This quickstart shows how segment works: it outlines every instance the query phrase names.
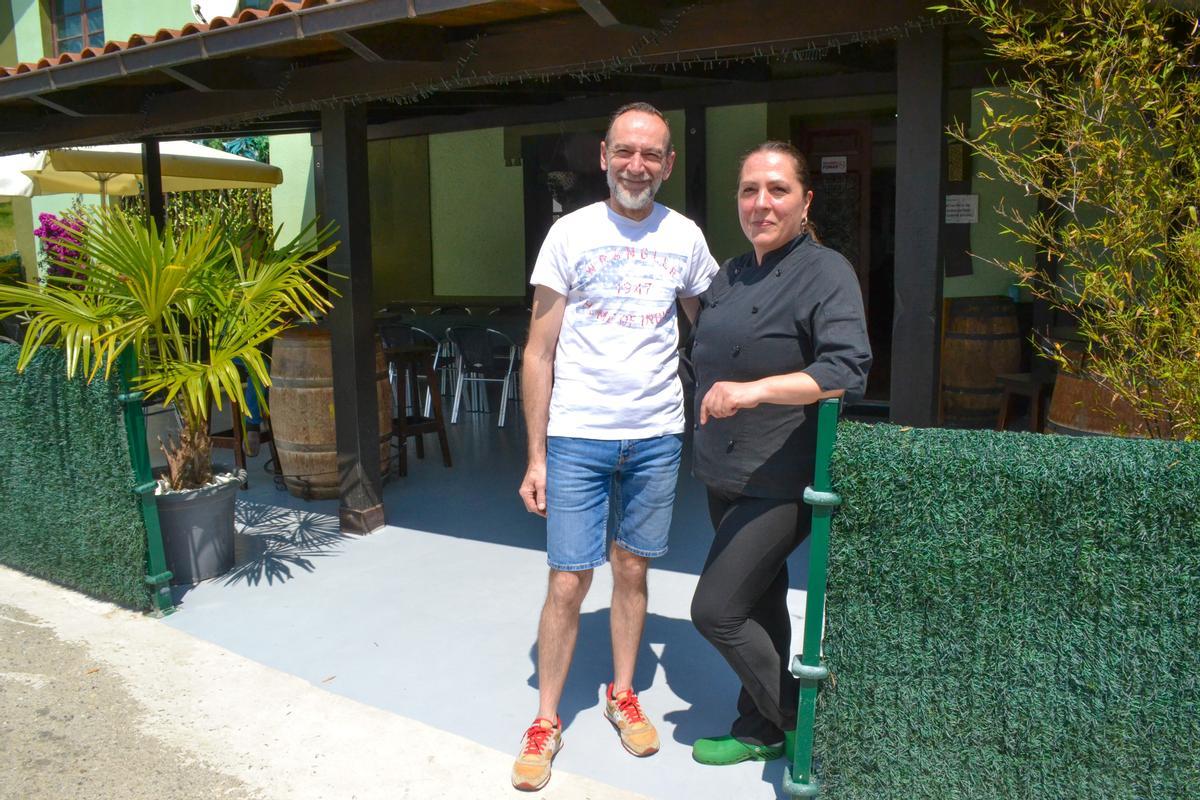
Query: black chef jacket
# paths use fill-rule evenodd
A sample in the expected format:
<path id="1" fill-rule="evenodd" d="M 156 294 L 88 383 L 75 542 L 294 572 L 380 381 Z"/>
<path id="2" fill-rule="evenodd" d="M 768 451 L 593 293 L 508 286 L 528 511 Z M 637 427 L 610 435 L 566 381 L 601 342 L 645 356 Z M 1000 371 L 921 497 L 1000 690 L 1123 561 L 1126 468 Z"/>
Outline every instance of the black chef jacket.
<path id="1" fill-rule="evenodd" d="M 766 498 L 800 498 L 813 476 L 817 420 L 814 406 L 763 404 L 699 426 L 699 406 L 710 387 L 717 381 L 745 382 L 800 371 L 808 373 L 823 390 L 845 389 L 847 402 L 862 396 L 871 359 L 860 287 L 852 267 L 840 254 L 816 243 L 806 233 L 767 255 L 759 266 L 752 251 L 725 263 L 702 298 L 692 354 L 696 376 L 694 450 L 694 474 L 709 487 L 722 491 Z"/>

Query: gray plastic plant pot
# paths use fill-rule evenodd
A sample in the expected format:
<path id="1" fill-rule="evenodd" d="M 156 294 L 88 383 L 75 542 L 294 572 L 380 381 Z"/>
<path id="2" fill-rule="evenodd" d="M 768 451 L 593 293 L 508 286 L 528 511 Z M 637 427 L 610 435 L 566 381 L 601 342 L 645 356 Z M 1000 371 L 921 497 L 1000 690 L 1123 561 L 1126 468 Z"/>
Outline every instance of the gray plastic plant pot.
<path id="1" fill-rule="evenodd" d="M 173 573 L 172 585 L 192 584 L 227 573 L 234 565 L 234 509 L 237 493 L 245 476 L 244 471 L 237 471 L 235 479 L 197 489 L 172 492 L 156 495 L 168 569 Z M 231 472 L 214 467 L 215 472 Z"/>

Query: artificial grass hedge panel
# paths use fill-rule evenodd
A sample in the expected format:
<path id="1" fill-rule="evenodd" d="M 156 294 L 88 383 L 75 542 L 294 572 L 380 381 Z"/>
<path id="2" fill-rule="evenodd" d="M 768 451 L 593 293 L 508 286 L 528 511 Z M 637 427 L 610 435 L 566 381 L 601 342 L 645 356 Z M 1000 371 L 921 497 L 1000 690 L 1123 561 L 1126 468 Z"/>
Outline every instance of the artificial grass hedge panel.
<path id="1" fill-rule="evenodd" d="M 150 597 L 145 577 L 146 532 L 133 488 L 135 484 L 115 383 L 67 381 L 62 353 L 44 349 L 21 375 L 16 372 L 18 347 L 0 343 L 0 510 L 0 563 L 132 608 L 147 609 Z"/>
<path id="2" fill-rule="evenodd" d="M 834 485 L 845 501 L 833 522 L 824 653 L 835 680 L 820 692 L 815 738 L 824 796 L 832 800 L 1010 798 L 1192 798 L 1200 791 L 1200 447 L 1183 443 L 840 424 L 833 466 Z"/>

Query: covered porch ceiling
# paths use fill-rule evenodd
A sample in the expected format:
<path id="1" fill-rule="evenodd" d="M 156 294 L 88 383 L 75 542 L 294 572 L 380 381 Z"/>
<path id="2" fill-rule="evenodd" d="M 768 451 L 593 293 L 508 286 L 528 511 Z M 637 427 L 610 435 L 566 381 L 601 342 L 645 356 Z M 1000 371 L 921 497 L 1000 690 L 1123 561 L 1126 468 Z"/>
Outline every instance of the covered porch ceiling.
<path id="1" fill-rule="evenodd" d="M 923 1 L 818 3 L 795 0 L 725 0 L 721 2 L 586 0 L 305 0 L 274 3 L 268 10 L 137 36 L 76 55 L 0 69 L 0 153 L 121 140 L 262 134 L 320 130 L 320 110 L 338 104 L 365 105 L 369 123 L 396 135 L 605 113 L 624 98 L 667 97 L 681 105 L 750 102 L 834 91 L 843 94 L 895 91 L 894 40 L 948 21 L 930 14 Z M 963 34 L 950 43 L 951 85 L 977 83 L 985 77 L 979 45 Z"/>

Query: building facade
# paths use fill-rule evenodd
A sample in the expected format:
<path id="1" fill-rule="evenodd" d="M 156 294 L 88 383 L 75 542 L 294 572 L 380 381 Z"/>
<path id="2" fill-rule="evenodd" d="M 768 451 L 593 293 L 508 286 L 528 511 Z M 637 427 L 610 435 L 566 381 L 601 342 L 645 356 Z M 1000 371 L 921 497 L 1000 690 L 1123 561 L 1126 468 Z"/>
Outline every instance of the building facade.
<path id="1" fill-rule="evenodd" d="M 711 3 L 663 2 L 640 4 L 545 1 L 534 10 L 524 3 L 417 2 L 412 20 L 373 22 L 365 17 L 329 39 L 374 69 L 361 73 L 368 83 L 393 70 L 398 77 L 371 90 L 366 122 L 372 277 L 370 304 L 521 304 L 527 297 L 527 280 L 541 237 L 555 217 L 605 193 L 596 153 L 608 113 L 622 100 L 645 99 L 664 109 L 671 123 L 679 160 L 659 199 L 702 223 L 713 253 L 723 259 L 745 250 L 733 200 L 740 153 L 767 138 L 790 140 L 809 156 L 814 176 L 814 216 L 825 241 L 845 254 L 858 271 L 877 359 L 867 397 L 900 421 L 931 423 L 930 380 L 936 382 L 941 303 L 947 298 L 1011 293 L 1011 276 L 983 261 L 1023 254 L 1001 234 L 995 204 L 1026 202 L 1018 190 L 978 178 L 968 154 L 949 146 L 943 132 L 954 120 L 978 120 L 977 90 L 988 84 L 988 62 L 979 43 L 957 22 L 938 19 L 918 3 L 850 3 L 836 10 L 810 3 L 745 0 Z M 190 0 L 0 0 L 0 63 L 31 66 L 98 37 L 132 46 L 135 33 L 170 46 L 185 40 L 196 21 Z M 209 136 L 253 130 L 270 133 L 271 162 L 283 167 L 286 181 L 274 191 L 275 224 L 293 232 L 322 211 L 323 134 L 311 116 L 292 120 L 263 108 L 264 122 L 196 123 Z M 311 38 L 307 51 L 297 42 L 281 67 L 282 46 L 265 43 L 219 79 L 198 67 L 181 79 L 202 99 L 260 91 L 266 103 L 290 91 L 287 69 L 320 75 Z M 294 2 L 242 2 L 237 8 L 262 10 L 229 22 L 229 29 L 266 30 L 269 14 L 331 20 L 340 3 L 328 0 L 309 10 Z M 39 211 L 61 208 L 71 198 L 51 197 L 14 205 L 18 225 L 30 228 Z M 611 36 L 615 44 L 605 59 L 571 61 L 596 38 Z M 508 52 L 505 39 L 543 44 L 540 49 Z M 422 77 L 427 63 L 454 69 L 424 83 Z M 148 103 L 131 102 L 122 114 L 143 113 Z M 104 95 L 117 105 L 126 101 L 116 88 Z M 910 379 L 924 386 L 913 401 Z M 163 67 L 168 76 L 191 68 Z"/>

